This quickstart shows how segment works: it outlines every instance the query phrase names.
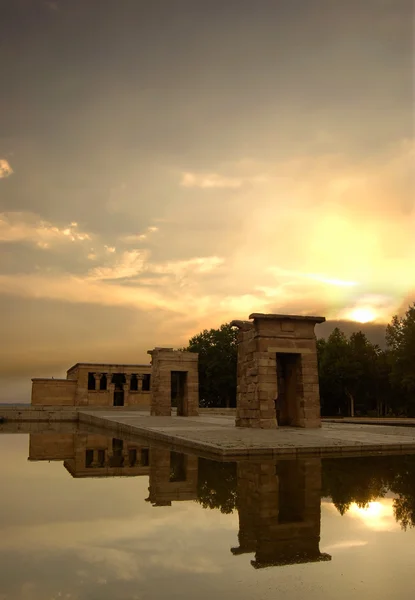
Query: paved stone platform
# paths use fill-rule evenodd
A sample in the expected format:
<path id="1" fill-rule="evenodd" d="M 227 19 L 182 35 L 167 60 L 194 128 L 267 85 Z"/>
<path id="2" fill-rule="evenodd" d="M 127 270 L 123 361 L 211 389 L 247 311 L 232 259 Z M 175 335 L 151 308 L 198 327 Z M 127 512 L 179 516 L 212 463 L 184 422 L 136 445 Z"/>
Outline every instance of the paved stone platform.
<path id="1" fill-rule="evenodd" d="M 174 446 L 196 450 L 217 457 L 236 458 L 241 456 L 266 455 L 286 455 L 291 456 L 318 455 L 331 456 L 382 453 L 387 454 L 396 453 L 415 452 L 415 429 L 390 426 L 335 423 L 324 423 L 320 429 L 306 429 L 282 427 L 276 430 L 238 428 L 234 427 L 234 418 L 226 416 L 209 416 L 205 414 L 198 417 L 153 417 L 148 413 L 125 410 L 116 414 L 112 411 L 79 411 L 79 422 L 106 429 L 120 435 L 137 435 L 138 437 L 166 442 Z"/>
<path id="2" fill-rule="evenodd" d="M 353 417 L 331 418 L 323 417 L 322 421 L 329 423 L 345 423 L 360 424 L 393 426 L 406 427 L 415 427 L 415 418 L 391 417 Z"/>

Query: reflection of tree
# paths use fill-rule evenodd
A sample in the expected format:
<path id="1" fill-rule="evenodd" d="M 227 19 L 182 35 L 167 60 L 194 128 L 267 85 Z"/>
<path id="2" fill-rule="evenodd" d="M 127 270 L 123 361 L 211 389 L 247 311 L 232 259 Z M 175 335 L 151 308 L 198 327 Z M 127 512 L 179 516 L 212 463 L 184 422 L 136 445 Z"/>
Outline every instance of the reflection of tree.
<path id="1" fill-rule="evenodd" d="M 347 511 L 352 503 L 356 503 L 359 507 L 365 507 L 368 503 L 376 498 L 384 496 L 387 491 L 383 476 L 384 463 L 378 460 L 378 457 L 362 457 L 354 458 L 326 459 L 322 461 L 323 465 L 322 474 L 322 495 L 331 497 L 333 503 L 342 515 Z"/>
<path id="2" fill-rule="evenodd" d="M 236 463 L 220 463 L 206 459 L 200 458 L 198 472 L 198 501 L 204 508 L 219 509 L 222 513 L 227 514 L 232 513 L 236 506 L 236 494 L 237 478 Z"/>
<path id="3" fill-rule="evenodd" d="M 402 529 L 406 530 L 409 527 L 415 527 L 415 456 L 411 455 L 402 458 L 400 469 L 396 473 L 393 481 L 391 484 L 391 491 L 398 495 L 394 500 L 394 514 L 396 519 L 401 525 Z"/>
<path id="4" fill-rule="evenodd" d="M 395 519 L 405 531 L 409 527 L 415 527 L 415 456 L 386 456 L 332 459 L 326 459 L 322 461 L 322 482 L 322 495 L 331 497 L 333 503 L 342 515 L 346 513 L 352 503 L 356 503 L 360 507 L 364 507 L 379 497 L 383 497 L 389 491 L 396 495 L 393 504 Z"/>
<path id="5" fill-rule="evenodd" d="M 342 516 L 349 510 L 353 502 L 363 509 L 370 502 L 383 497 L 389 492 L 395 495 L 393 502 L 394 516 L 403 529 L 415 527 L 415 455 L 376 456 L 322 459 L 322 497 L 329 497 Z M 198 473 L 198 502 L 205 508 L 218 509 L 227 515 L 237 508 L 237 463 L 222 463 L 200 458 Z"/>

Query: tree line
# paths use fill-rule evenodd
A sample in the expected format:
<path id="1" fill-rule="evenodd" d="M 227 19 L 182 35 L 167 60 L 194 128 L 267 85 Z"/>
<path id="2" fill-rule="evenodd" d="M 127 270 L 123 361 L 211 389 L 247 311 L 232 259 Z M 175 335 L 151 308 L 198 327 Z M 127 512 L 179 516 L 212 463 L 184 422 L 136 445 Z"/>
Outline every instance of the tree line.
<path id="1" fill-rule="evenodd" d="M 415 303 L 413 303 L 402 317 L 394 316 L 385 331 L 385 348 L 371 343 L 362 331 L 356 332 L 347 337 L 339 328 L 335 328 L 327 339 L 317 339 L 318 365 L 320 386 L 321 410 L 322 416 L 415 416 Z M 237 330 L 228 324 L 224 324 L 218 329 L 205 330 L 190 339 L 186 350 L 199 353 L 199 393 L 201 406 L 210 407 L 236 407 L 237 357 Z"/>
<path id="2" fill-rule="evenodd" d="M 369 503 L 385 496 L 389 493 L 393 493 L 393 511 L 395 519 L 404 531 L 415 526 L 415 455 L 394 456 L 376 456 L 322 459 L 322 479 L 321 498 L 331 498 L 333 504 L 341 515 L 345 515 L 353 503 L 362 508 L 367 507 Z M 219 463 L 206 459 L 200 458 L 198 472 L 198 501 L 204 508 L 217 509 L 226 514 L 232 513 L 238 506 L 237 463 Z"/>

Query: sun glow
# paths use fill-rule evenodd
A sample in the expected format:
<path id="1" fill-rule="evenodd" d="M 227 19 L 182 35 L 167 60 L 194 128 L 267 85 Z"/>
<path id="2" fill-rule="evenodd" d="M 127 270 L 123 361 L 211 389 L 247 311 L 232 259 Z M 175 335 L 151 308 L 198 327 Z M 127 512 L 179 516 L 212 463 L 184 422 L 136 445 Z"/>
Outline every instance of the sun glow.
<path id="1" fill-rule="evenodd" d="M 375 320 L 377 316 L 376 312 L 373 308 L 367 307 L 359 307 L 352 310 L 348 315 L 351 320 L 356 321 L 362 323 L 367 323 Z"/>
<path id="2" fill-rule="evenodd" d="M 391 525 L 390 520 L 394 522 L 391 501 L 385 500 L 381 501 L 377 501 L 369 502 L 367 506 L 363 507 L 359 507 L 356 503 L 352 503 L 349 509 L 350 515 L 358 518 L 362 520 L 366 526 L 376 530 L 385 529 L 390 529 Z"/>
<path id="3" fill-rule="evenodd" d="M 354 502 L 350 508 L 352 512 L 360 516 L 364 519 L 378 519 L 385 511 L 385 507 L 379 502 L 373 501 L 375 502 L 369 502 L 366 507 L 360 507 L 356 504 Z"/>

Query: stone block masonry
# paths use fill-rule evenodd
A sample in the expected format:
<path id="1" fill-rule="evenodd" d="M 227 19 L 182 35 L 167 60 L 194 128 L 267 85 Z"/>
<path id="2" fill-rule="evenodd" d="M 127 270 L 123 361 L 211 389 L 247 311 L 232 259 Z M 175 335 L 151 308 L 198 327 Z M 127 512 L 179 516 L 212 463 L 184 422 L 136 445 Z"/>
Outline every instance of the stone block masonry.
<path id="1" fill-rule="evenodd" d="M 306 317 L 291 315 L 265 314 L 255 313 L 249 316 L 250 321 L 234 321 L 230 324 L 239 328 L 238 341 L 237 387 L 237 401 L 236 426 L 266 429 L 273 429 L 280 425 L 313 428 L 321 426 L 316 343 L 314 331 L 315 324 L 325 322 L 325 317 Z"/>
<path id="2" fill-rule="evenodd" d="M 41 378 L 32 378 L 32 392 L 31 403 L 33 407 L 52 407 L 61 408 L 69 406 L 76 407 L 118 407 L 123 406 L 148 408 L 150 404 L 151 386 L 151 365 L 140 365 L 84 363 L 77 363 L 67 371 L 67 379 Z"/>
<path id="3" fill-rule="evenodd" d="M 199 403 L 198 364 L 198 354 L 196 353 L 157 347 L 147 353 L 151 355 L 152 377 L 151 416 L 171 416 L 172 402 L 177 403 L 177 416 L 197 416 Z"/>

